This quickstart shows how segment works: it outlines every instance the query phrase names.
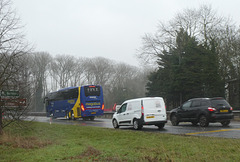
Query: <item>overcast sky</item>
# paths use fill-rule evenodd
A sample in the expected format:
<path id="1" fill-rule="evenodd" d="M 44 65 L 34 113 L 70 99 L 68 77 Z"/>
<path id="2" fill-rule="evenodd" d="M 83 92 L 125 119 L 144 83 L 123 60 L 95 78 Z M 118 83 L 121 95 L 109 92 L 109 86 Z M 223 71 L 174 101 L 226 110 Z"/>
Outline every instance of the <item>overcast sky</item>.
<path id="1" fill-rule="evenodd" d="M 178 13 L 187 8 L 197 8 L 203 4 L 211 5 L 214 10 L 220 15 L 227 17 L 232 17 L 234 22 L 239 24 L 240 9 L 240 0 L 12 0 L 13 4 L 25 27 L 26 39 L 35 46 L 35 51 L 41 51 L 48 52 L 53 56 L 60 54 L 73 55 L 77 57 L 94 57 L 99 56 L 111 59 L 120 62 L 124 62 L 131 65 L 138 66 L 138 62 L 136 58 L 136 51 L 141 45 L 141 38 L 146 33 L 155 33 L 158 21 L 169 21 Z"/>

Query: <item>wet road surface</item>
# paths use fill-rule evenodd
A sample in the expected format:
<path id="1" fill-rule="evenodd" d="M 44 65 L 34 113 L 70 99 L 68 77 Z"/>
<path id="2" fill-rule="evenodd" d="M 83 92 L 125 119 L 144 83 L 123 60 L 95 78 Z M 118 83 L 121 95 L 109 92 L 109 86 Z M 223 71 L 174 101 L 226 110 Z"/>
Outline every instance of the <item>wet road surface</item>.
<path id="1" fill-rule="evenodd" d="M 240 139 L 240 122 L 234 121 L 232 121 L 228 127 L 224 127 L 219 123 L 210 123 L 208 127 L 192 126 L 192 124 L 190 123 L 180 123 L 179 126 L 172 126 L 169 120 L 168 122 L 163 129 L 159 130 L 158 127 L 154 126 L 143 126 L 142 132 L 143 131 L 161 133 L 178 134 L 182 135 L 199 136 L 217 137 L 226 138 L 235 138 Z M 73 120 L 69 120 L 62 118 L 50 120 L 52 119 L 45 117 L 29 117 L 28 120 L 31 120 L 41 122 L 55 123 L 62 124 L 66 124 L 84 126 L 92 126 L 108 128 L 113 128 L 111 121 L 111 119 L 105 119 L 97 118 L 93 121 L 85 121 L 81 119 Z M 129 130 L 133 130 L 133 128 L 131 127 L 127 127 L 123 126 L 118 129 Z"/>

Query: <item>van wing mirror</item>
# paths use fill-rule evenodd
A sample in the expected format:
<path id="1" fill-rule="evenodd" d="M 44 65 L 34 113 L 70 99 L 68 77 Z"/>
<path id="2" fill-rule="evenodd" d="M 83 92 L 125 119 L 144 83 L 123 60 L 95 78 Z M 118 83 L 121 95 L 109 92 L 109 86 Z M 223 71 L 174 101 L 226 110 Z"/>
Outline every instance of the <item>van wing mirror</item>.
<path id="1" fill-rule="evenodd" d="M 122 105 L 116 105 L 116 110 L 117 114 L 119 110 L 121 106 Z"/>
<path id="2" fill-rule="evenodd" d="M 120 112 L 120 109 L 118 109 L 117 114 L 121 113 Z"/>

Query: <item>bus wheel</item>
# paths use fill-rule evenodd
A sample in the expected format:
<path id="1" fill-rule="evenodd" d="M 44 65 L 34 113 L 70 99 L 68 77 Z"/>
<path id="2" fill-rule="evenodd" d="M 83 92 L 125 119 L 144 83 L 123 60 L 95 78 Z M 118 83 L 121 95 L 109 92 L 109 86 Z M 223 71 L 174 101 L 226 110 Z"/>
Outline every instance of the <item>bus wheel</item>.
<path id="1" fill-rule="evenodd" d="M 66 119 L 70 120 L 69 113 L 70 112 L 67 112 L 66 117 Z"/>
<path id="2" fill-rule="evenodd" d="M 95 117 L 94 116 L 90 116 L 90 120 L 93 121 Z"/>
<path id="3" fill-rule="evenodd" d="M 72 110 L 71 117 L 72 118 L 70 119 L 75 120 L 74 114 Z"/>

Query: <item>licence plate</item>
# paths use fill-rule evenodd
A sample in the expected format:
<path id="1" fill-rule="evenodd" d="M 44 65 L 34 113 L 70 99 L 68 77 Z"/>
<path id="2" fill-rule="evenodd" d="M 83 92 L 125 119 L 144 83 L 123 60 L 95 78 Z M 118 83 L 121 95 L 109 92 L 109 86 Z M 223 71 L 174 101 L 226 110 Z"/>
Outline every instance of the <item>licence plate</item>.
<path id="1" fill-rule="evenodd" d="M 228 110 L 220 110 L 220 112 L 228 112 Z"/>
<path id="2" fill-rule="evenodd" d="M 148 116 L 145 118 L 154 118 L 154 116 Z"/>
<path id="3" fill-rule="evenodd" d="M 91 112 L 91 114 L 96 114 L 96 112 Z"/>

